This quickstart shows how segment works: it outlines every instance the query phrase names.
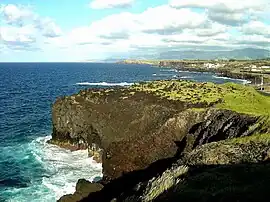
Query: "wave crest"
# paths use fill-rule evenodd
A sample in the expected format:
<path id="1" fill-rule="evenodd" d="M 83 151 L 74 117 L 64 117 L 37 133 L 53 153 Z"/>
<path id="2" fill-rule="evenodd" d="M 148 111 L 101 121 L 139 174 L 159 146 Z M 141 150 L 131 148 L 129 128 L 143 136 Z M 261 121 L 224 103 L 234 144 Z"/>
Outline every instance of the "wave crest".
<path id="1" fill-rule="evenodd" d="M 243 79 L 236 79 L 228 77 L 217 76 L 213 75 L 214 78 L 219 79 L 230 80 L 235 81 L 239 81 L 243 83 L 244 84 L 248 84 L 253 83 L 251 81 Z"/>
<path id="2" fill-rule="evenodd" d="M 134 84 L 135 83 L 122 82 L 118 83 L 114 83 L 100 82 L 95 83 L 87 82 L 79 82 L 81 83 L 76 83 L 76 85 L 87 86 L 130 86 Z"/>

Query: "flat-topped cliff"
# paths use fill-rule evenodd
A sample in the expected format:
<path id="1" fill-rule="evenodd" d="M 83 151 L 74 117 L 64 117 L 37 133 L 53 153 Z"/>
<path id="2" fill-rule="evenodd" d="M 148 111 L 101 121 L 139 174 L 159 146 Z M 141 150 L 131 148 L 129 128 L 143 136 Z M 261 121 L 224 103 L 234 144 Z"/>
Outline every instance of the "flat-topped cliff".
<path id="1" fill-rule="evenodd" d="M 258 134 L 265 134 L 269 133 L 270 98 L 257 93 L 253 88 L 231 83 L 218 85 L 211 83 L 197 83 L 186 81 L 170 80 L 172 81 L 156 81 L 139 83 L 127 88 L 99 89 L 92 89 L 82 90 L 77 94 L 57 99 L 52 108 L 53 130 L 51 143 L 70 149 L 88 149 L 90 156 L 94 156 L 95 160 L 102 162 L 104 177 L 97 186 L 100 191 L 90 197 L 94 201 L 109 201 L 115 198 L 128 201 L 129 193 L 138 183 L 146 183 L 150 180 L 164 174 L 172 166 L 192 166 L 199 164 L 206 164 L 206 161 L 221 163 L 220 158 L 224 159 L 223 164 L 230 162 L 231 156 L 218 152 L 219 148 L 226 153 L 235 149 L 235 163 L 241 162 L 242 155 L 237 153 L 241 148 L 242 153 L 258 146 L 259 144 L 239 148 L 232 142 L 215 146 L 216 142 L 237 138 L 252 137 Z M 267 148 L 265 143 L 256 158 L 253 153 L 246 157 L 247 161 L 258 162 L 266 158 Z M 78 201 L 92 192 L 90 188 L 81 195 L 77 193 L 75 200 L 73 195 L 64 197 L 62 201 Z M 204 155 L 204 151 L 209 151 L 207 155 L 217 154 L 216 160 L 209 161 Z M 211 143 L 215 145 L 204 146 Z M 142 192 L 138 191 L 135 195 Z"/>

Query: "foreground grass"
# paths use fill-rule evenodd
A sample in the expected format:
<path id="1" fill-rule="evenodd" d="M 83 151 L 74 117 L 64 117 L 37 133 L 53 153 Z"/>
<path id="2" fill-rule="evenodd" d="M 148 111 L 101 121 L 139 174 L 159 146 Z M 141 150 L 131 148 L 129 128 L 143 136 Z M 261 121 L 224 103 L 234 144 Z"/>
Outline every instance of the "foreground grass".
<path id="1" fill-rule="evenodd" d="M 254 88 L 241 85 L 237 84 L 229 83 L 230 84 L 226 84 L 222 85 L 226 88 L 230 88 L 234 90 L 231 92 L 227 91 L 227 93 L 225 93 L 223 98 L 224 102 L 220 104 L 217 105 L 218 108 L 229 109 L 237 112 L 255 115 L 270 115 L 270 97 L 265 96 L 257 92 Z"/>
<path id="2" fill-rule="evenodd" d="M 220 85 L 208 82 L 206 83 L 197 83 L 189 81 L 183 81 L 174 80 L 170 81 L 161 81 L 145 82 L 138 84 L 133 85 L 130 89 L 133 91 L 142 91 L 153 94 L 162 98 L 196 104 L 204 103 L 209 104 L 214 103 L 212 104 L 219 103 L 214 106 L 221 109 L 226 109 L 242 113 L 258 116 L 264 115 L 269 116 L 270 114 L 270 96 L 266 96 L 261 94 L 257 92 L 254 88 L 238 84 L 230 83 L 222 84 Z"/>
<path id="3" fill-rule="evenodd" d="M 201 168 L 195 169 L 193 173 L 190 173 L 189 177 L 185 183 L 181 183 L 177 186 L 167 192 L 167 193 L 160 197 L 154 202 L 162 202 L 166 201 L 170 202 L 175 201 L 194 201 L 192 202 L 198 201 L 202 202 L 211 201 L 221 202 L 230 201 L 246 202 L 247 201 L 266 201 L 269 196 L 270 170 L 270 164 L 245 164 L 241 165 L 234 165 L 214 166 L 210 166 L 205 168 Z"/>
<path id="4" fill-rule="evenodd" d="M 268 133 L 264 134 L 255 134 L 250 136 L 235 138 L 226 140 L 226 142 L 232 143 L 245 144 L 252 142 L 257 142 L 255 143 L 261 142 L 265 144 L 269 144 L 270 142 L 270 134 L 266 134 Z"/>

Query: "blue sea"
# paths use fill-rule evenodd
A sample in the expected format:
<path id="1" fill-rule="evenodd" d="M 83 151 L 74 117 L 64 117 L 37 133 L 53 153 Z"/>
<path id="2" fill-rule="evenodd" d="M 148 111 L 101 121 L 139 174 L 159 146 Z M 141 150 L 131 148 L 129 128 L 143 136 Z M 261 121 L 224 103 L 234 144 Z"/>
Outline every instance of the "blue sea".
<path id="1" fill-rule="evenodd" d="M 140 81 L 166 79 L 174 79 L 178 76 L 179 78 L 197 81 L 211 81 L 216 83 L 233 82 L 242 83 L 247 81 L 225 78 L 221 78 L 209 73 L 183 72 L 178 72 L 173 69 L 158 68 L 144 65 L 105 64 L 85 63 L 0 63 L 0 201 L 19 202 L 53 202 L 63 195 L 73 193 L 78 179 L 83 178 L 92 180 L 96 177 L 101 176 L 102 166 L 91 159 L 87 157 L 87 151 L 77 151 L 73 152 L 45 143 L 49 140 L 52 131 L 51 122 L 51 107 L 56 98 L 63 95 L 69 95 L 77 92 L 81 89 L 90 87 L 119 86 L 127 86 Z"/>

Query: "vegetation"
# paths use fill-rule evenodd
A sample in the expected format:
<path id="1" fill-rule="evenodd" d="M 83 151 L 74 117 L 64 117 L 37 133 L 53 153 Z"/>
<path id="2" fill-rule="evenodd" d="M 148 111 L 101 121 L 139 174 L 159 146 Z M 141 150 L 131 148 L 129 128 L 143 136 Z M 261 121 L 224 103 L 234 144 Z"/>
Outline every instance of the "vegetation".
<path id="1" fill-rule="evenodd" d="M 231 143 L 246 144 L 252 142 L 259 142 L 267 144 L 270 144 L 270 134 L 266 134 L 268 133 L 264 134 L 256 134 L 249 136 L 242 137 L 230 139 L 228 140 L 225 141 Z"/>
<path id="2" fill-rule="evenodd" d="M 233 83 L 229 83 L 218 85 L 210 82 L 204 83 L 197 83 L 189 81 L 184 81 L 172 80 L 170 81 L 159 81 L 145 82 L 138 84 L 133 85 L 130 89 L 133 91 L 142 91 L 153 94 L 162 98 L 165 98 L 169 100 L 174 100 L 196 104 L 205 103 L 209 104 L 213 103 L 213 104 L 217 103 L 216 106 L 217 108 L 226 109 L 232 110 L 237 112 L 242 113 L 254 115 L 270 115 L 270 96 L 265 96 L 257 92 L 254 88 Z"/>
<path id="3" fill-rule="evenodd" d="M 159 60 L 123 60 L 125 61 L 121 61 L 121 63 L 128 64 L 140 64 L 155 65 L 159 65 Z"/>
<path id="4" fill-rule="evenodd" d="M 220 73 L 221 72 L 227 72 L 231 73 L 231 76 L 235 75 L 237 79 L 243 77 L 241 78 L 248 77 L 246 78 L 255 77 L 260 77 L 260 74 L 263 73 L 265 82 L 270 82 L 270 69 L 260 69 L 260 67 L 265 66 L 270 66 L 270 61 L 266 59 L 248 60 L 238 60 L 232 59 L 230 60 L 125 60 L 121 63 L 132 64 L 146 64 L 155 66 L 159 66 L 171 68 L 187 68 L 193 71 L 211 71 Z M 252 66 L 258 68 L 252 70 Z"/>
<path id="5" fill-rule="evenodd" d="M 158 196 L 166 191 L 181 181 L 180 177 L 185 176 L 183 175 L 187 174 L 189 168 L 186 166 L 178 166 L 175 168 L 169 169 L 164 172 L 161 176 L 157 178 L 153 178 L 153 179 L 149 181 L 144 194 L 143 193 L 142 201 L 152 201 L 158 197 Z"/>
<path id="6" fill-rule="evenodd" d="M 270 168 L 270 163 L 266 164 L 250 164 L 230 165 L 204 166 L 204 168 L 199 168 L 195 169 L 184 183 L 180 183 L 159 197 L 155 202 L 178 201 L 204 201 L 202 202 L 211 201 L 221 202 L 230 201 L 236 201 L 240 202 L 253 201 L 265 201 L 269 194 L 268 188 L 270 180 L 269 176 Z"/>
<path id="7" fill-rule="evenodd" d="M 232 83 L 227 83 L 229 84 L 225 84 L 221 85 L 223 86 L 227 89 L 232 89 L 230 92 L 230 90 L 225 93 L 223 97 L 224 102 L 217 105 L 218 108 L 228 109 L 241 113 L 249 114 L 254 115 L 270 115 L 270 97 L 264 96 L 257 92 L 254 88 L 241 85 Z"/>
<path id="8" fill-rule="evenodd" d="M 216 64 L 221 64 L 221 63 L 225 64 L 227 68 L 239 68 L 251 65 L 261 66 L 265 66 L 270 65 L 270 63 L 269 59 L 248 60 L 237 60 L 233 59 L 229 60 L 187 60 L 157 60 L 153 59 L 155 60 L 124 60 L 120 63 L 133 64 L 144 64 L 157 65 L 161 62 L 174 63 L 182 63 L 188 66 L 192 64 L 194 64 L 194 67 L 200 67 L 202 66 L 197 66 L 195 65 L 199 65 L 207 63 Z"/>

